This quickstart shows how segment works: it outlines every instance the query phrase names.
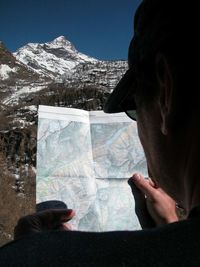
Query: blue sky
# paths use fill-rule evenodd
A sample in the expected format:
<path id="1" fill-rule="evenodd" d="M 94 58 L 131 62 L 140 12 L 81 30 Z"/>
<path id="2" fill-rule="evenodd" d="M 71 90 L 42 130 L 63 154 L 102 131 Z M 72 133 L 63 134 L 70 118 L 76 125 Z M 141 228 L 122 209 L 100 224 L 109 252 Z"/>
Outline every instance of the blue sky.
<path id="1" fill-rule="evenodd" d="M 111 60 L 118 59 L 127 59 L 127 53 L 128 47 L 133 31 L 133 18 L 135 11 L 141 0 L 53 0 L 0 0 L 0 39 L 10 51 L 15 51 L 20 47 L 30 42 L 45 42 L 50 41 L 63 34 L 68 40 L 72 42 L 79 51 L 88 55 L 101 59 Z"/>

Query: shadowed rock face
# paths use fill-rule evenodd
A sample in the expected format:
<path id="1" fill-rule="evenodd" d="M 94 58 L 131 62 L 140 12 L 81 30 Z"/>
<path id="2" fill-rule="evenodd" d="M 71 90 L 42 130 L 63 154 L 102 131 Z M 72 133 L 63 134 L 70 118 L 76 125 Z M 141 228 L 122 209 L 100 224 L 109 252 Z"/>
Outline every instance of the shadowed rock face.
<path id="1" fill-rule="evenodd" d="M 13 229 L 19 217 L 23 215 L 34 211 L 35 201 L 35 174 L 36 152 L 36 126 L 29 129 L 17 129 L 4 132 L 0 132 L 0 170 L 1 168 L 0 177 L 0 245 L 12 239 Z"/>
<path id="2" fill-rule="evenodd" d="M 60 59 L 64 58 L 75 62 L 76 67 L 68 72 L 63 73 L 64 65 L 61 65 L 62 69 L 55 73 L 50 74 L 49 70 L 35 61 L 30 61 L 25 57 L 26 64 L 21 62 L 0 43 L 0 171 L 0 245 L 1 245 L 12 239 L 13 229 L 19 217 L 20 217 L 35 210 L 35 187 L 36 167 L 37 113 L 38 105 L 46 105 L 78 108 L 88 110 L 98 110 L 102 109 L 104 102 L 115 85 L 127 68 L 127 62 L 123 61 L 100 61 L 89 57 L 78 52 L 71 43 L 64 38 L 59 37 L 52 42 L 43 45 L 35 44 L 34 52 L 39 53 L 44 50 L 55 57 Z M 42 75 L 35 70 L 41 70 Z M 34 68 L 29 67 L 34 63 Z M 43 73 L 48 73 L 47 77 Z"/>

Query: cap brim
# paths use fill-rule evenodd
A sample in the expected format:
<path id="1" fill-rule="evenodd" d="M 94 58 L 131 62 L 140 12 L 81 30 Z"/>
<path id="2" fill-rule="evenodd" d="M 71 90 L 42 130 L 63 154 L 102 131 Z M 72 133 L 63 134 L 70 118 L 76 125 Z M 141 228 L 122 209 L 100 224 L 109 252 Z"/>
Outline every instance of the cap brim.
<path id="1" fill-rule="evenodd" d="M 115 88 L 108 98 L 104 106 L 104 112 L 107 113 L 114 113 L 123 112 L 123 111 L 120 105 L 122 101 L 125 97 L 129 91 L 130 87 L 133 85 L 134 77 L 133 69 L 129 69 L 124 75 Z M 135 103 L 132 103 L 134 108 Z"/>

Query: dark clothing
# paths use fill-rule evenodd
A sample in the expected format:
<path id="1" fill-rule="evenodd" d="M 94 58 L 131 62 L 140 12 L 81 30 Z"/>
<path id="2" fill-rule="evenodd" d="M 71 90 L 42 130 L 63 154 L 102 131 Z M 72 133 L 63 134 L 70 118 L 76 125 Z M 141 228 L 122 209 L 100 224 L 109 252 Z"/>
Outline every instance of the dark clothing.
<path id="1" fill-rule="evenodd" d="M 126 266 L 170 266 L 174 267 L 189 266 L 200 266 L 200 216 L 180 222 L 149 230 L 96 233 L 55 231 L 45 232 L 33 235 L 23 239 L 11 242 L 4 246 L 0 250 L 0 267 L 18 266 L 22 267 L 34 266 L 38 267 L 42 266 L 53 267 L 65 266 L 76 267 L 81 266 L 85 267 L 94 266 L 94 267 L 101 266 L 125 267 Z"/>

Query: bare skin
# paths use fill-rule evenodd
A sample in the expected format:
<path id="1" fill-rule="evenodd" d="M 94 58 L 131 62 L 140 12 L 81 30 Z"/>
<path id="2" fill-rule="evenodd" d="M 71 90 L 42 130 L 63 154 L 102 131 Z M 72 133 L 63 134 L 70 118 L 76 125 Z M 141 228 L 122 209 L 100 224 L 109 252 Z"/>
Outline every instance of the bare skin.
<path id="1" fill-rule="evenodd" d="M 140 173 L 135 173 L 129 180 L 129 185 L 131 186 L 133 193 L 134 198 L 135 196 L 136 208 L 136 212 L 140 221 L 142 228 L 146 228 L 164 225 L 170 223 L 178 221 L 179 219 L 176 212 L 176 202 L 159 187 L 150 179 L 145 179 Z M 148 214 L 140 213 L 141 210 L 146 210 L 146 213 L 150 213 Z M 136 197 L 135 193 L 140 196 L 140 200 Z M 140 191 L 136 193 L 134 186 Z M 139 211 L 137 213 L 137 205 L 139 205 L 138 209 Z M 153 219 L 152 223 L 151 219 Z M 153 226 L 154 221 L 155 224 Z"/>
<path id="2" fill-rule="evenodd" d="M 19 219 L 19 220 L 14 230 L 14 239 L 19 239 L 24 237 L 28 235 L 44 231 L 53 230 L 71 230 L 71 226 L 67 223 L 70 220 L 75 216 L 75 212 L 73 210 L 69 209 L 58 209 L 50 210 L 51 209 L 40 212 L 39 212 L 25 216 Z"/>

